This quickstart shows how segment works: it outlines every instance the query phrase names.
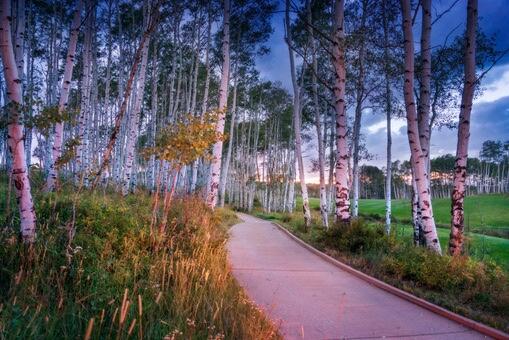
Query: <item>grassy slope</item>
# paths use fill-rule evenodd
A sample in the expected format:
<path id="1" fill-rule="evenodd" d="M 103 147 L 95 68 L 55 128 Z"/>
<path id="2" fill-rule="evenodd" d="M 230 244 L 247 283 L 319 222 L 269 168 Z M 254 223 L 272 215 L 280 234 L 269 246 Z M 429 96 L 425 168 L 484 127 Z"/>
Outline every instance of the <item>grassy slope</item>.
<path id="1" fill-rule="evenodd" d="M 467 251 L 470 255 L 479 260 L 485 260 L 490 259 L 494 261 L 504 269 L 509 272 L 509 239 L 502 238 L 485 235 L 474 233 L 468 233 L 469 240 L 467 246 Z M 407 225 L 396 225 L 398 235 L 409 243 L 412 243 L 413 232 L 412 228 Z M 442 249 L 447 249 L 447 245 L 449 238 L 449 230 L 444 228 L 437 228 Z"/>
<path id="2" fill-rule="evenodd" d="M 17 232 L 6 224 L 5 209 L 0 210 L 0 284 L 0 339 L 39 338 L 83 338 L 89 323 L 93 319 L 92 338 L 146 338 L 161 339 L 165 336 L 172 339 L 277 338 L 275 328 L 258 309 L 251 305 L 230 272 L 225 245 L 227 235 L 225 225 L 236 222 L 235 214 L 219 209 L 214 215 L 197 199 L 172 202 L 167 237 L 155 239 L 149 233 L 151 198 L 142 192 L 124 198 L 114 193 L 83 193 L 76 201 L 76 233 L 69 249 L 67 245 L 67 228 L 72 220 L 73 192 L 69 190 L 63 193 L 44 195 L 38 194 L 35 199 L 38 218 L 38 239 L 33 249 L 27 250 L 17 242 Z M 5 195 L 0 195 L 0 206 L 5 207 Z M 5 190 L 3 180 L 0 184 L 0 193 Z"/>
<path id="3" fill-rule="evenodd" d="M 484 235 L 477 232 L 484 232 L 482 224 L 476 224 L 472 226 L 472 220 L 481 222 L 485 220 L 486 225 L 495 226 L 500 230 L 506 228 L 509 230 L 509 195 L 485 195 L 481 196 L 473 196 L 467 198 L 467 213 L 470 217 L 470 224 L 469 230 L 476 231 L 476 233 L 471 232 L 467 234 L 469 241 L 467 247 L 468 253 L 478 260 L 493 260 L 505 270 L 509 272 L 509 239 Z M 397 231 L 398 236 L 405 239 L 407 242 L 411 242 L 412 228 L 408 225 L 410 216 L 409 212 L 410 208 L 408 201 L 396 200 L 393 203 L 393 226 Z M 439 238 L 443 249 L 447 249 L 447 243 L 449 239 L 449 227 L 446 225 L 449 200 L 434 200 L 434 211 L 438 221 L 443 227 L 438 229 Z M 359 203 L 359 209 L 362 215 L 373 217 L 380 219 L 384 216 L 385 204 L 383 200 L 361 200 Z M 319 199 L 315 198 L 310 198 L 310 205 L 318 221 L 317 213 L 320 208 Z M 283 215 L 275 213 L 271 214 L 274 219 L 278 219 Z M 297 207 L 301 202 L 300 197 L 297 202 Z M 477 209 L 472 206 L 477 205 L 482 208 Z M 482 215 L 478 210 L 484 211 Z"/>
<path id="4" fill-rule="evenodd" d="M 500 228 L 509 229 L 509 195 L 494 194 L 492 195 L 480 195 L 467 197 L 465 200 L 465 221 L 467 228 L 473 229 L 494 228 Z M 433 202 L 433 210 L 437 224 L 448 227 L 450 224 L 450 199 L 435 199 Z M 361 200 L 359 203 L 359 209 L 362 214 L 375 214 L 384 215 L 385 208 L 385 204 L 384 200 Z M 410 204 L 408 200 L 394 200 L 392 203 L 393 209 L 392 213 L 395 218 L 402 221 L 410 221 Z"/>
<path id="5" fill-rule="evenodd" d="M 498 194 L 471 196 L 465 199 L 465 219 L 467 227 L 469 239 L 468 250 L 469 254 L 480 260 L 491 259 L 498 263 L 505 270 L 509 271 L 509 239 L 485 235 L 485 233 L 508 235 L 509 231 L 509 195 Z M 392 200 L 393 228 L 398 229 L 398 234 L 410 242 L 412 231 L 410 225 L 410 203 L 406 200 Z M 438 231 L 442 248 L 446 249 L 449 236 L 450 210 L 450 199 L 435 199 L 433 202 L 434 214 L 439 227 Z M 385 201 L 380 199 L 365 200 L 359 201 L 359 210 L 361 215 L 382 221 L 385 213 Z M 315 210 L 319 210 L 319 198 L 310 198 L 310 207 Z M 297 204 L 301 202 L 299 197 Z"/>
<path id="6" fill-rule="evenodd" d="M 472 230 L 490 228 L 494 228 L 509 229 L 509 195 L 505 194 L 494 194 L 490 195 L 482 195 L 470 196 L 465 199 L 465 220 L 467 227 Z M 446 227 L 450 226 L 450 199 L 433 199 L 433 209 L 436 222 L 439 226 Z M 359 210 L 361 214 L 368 215 L 378 215 L 382 218 L 385 214 L 385 201 L 381 199 L 364 199 L 359 201 Z M 409 222 L 411 218 L 410 213 L 410 202 L 407 200 L 392 200 L 392 214 L 394 219 L 400 222 Z M 319 198 L 310 198 L 310 205 L 312 208 L 319 209 Z"/>

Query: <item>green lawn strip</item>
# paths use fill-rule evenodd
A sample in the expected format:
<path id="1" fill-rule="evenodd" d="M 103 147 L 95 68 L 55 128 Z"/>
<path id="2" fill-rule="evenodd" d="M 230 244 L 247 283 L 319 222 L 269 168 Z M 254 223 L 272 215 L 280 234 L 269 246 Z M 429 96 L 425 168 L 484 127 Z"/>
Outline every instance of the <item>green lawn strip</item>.
<path id="1" fill-rule="evenodd" d="M 478 260 L 493 260 L 506 271 L 509 272 L 509 239 L 502 238 L 473 233 L 466 233 L 467 237 L 466 250 L 468 254 Z M 411 242 L 413 235 L 413 229 L 411 226 L 404 224 L 397 224 L 392 227 L 397 229 L 396 233 L 398 237 L 406 241 Z M 437 228 L 439 239 L 444 253 L 447 249 L 449 237 L 449 229 L 443 228 Z"/>
<path id="2" fill-rule="evenodd" d="M 465 225 L 467 230 L 472 232 L 501 237 L 509 238 L 509 194 L 488 194 L 471 196 L 465 198 Z M 385 217 L 385 200 L 381 199 L 361 199 L 359 202 L 359 212 L 363 216 L 375 219 L 382 221 Z M 434 216 L 438 227 L 449 228 L 450 224 L 450 199 L 434 199 L 433 204 Z M 411 219 L 410 201 L 406 200 L 392 200 L 392 213 L 393 221 L 400 223 L 410 223 Z M 310 198 L 310 207 L 313 209 L 319 209 L 319 198 Z M 300 196 L 297 200 L 297 206 L 302 205 Z"/>
<path id="3" fill-rule="evenodd" d="M 475 233 L 467 233 L 467 241 L 466 250 L 469 255 L 478 260 L 493 260 L 503 269 L 509 273 L 509 239 L 484 235 Z M 413 232 L 412 227 L 407 224 L 394 223 L 393 227 L 396 231 L 396 235 L 400 238 L 408 242 L 411 242 Z M 266 214 L 261 212 L 255 213 L 258 217 L 270 220 L 284 221 L 285 217 L 287 214 L 275 212 Z M 446 252 L 449 238 L 449 229 L 443 228 L 438 228 L 439 239 L 443 250 Z M 369 223 L 373 225 L 377 223 Z M 317 215 L 315 212 L 313 215 Z"/>

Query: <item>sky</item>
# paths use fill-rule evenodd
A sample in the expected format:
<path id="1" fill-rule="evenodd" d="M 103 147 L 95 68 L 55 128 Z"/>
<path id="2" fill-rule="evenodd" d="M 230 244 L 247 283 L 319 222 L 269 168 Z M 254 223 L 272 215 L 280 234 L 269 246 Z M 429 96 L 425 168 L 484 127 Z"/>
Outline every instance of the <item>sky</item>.
<path id="1" fill-rule="evenodd" d="M 471 120 L 471 135 L 469 147 L 469 155 L 478 156 L 482 144 L 486 139 L 499 140 L 509 140 L 509 53 L 498 62 L 496 66 L 485 76 L 481 84 L 484 91 L 474 102 Z M 283 12 L 274 14 L 272 21 L 274 32 L 268 42 L 270 53 L 257 59 L 257 67 L 263 79 L 280 82 L 292 94 L 290 71 L 287 46 L 284 41 Z M 480 0 L 479 5 L 479 25 L 482 30 L 489 35 L 496 34 L 496 41 L 497 49 L 504 50 L 509 48 L 509 32 L 507 32 L 509 15 L 509 0 Z M 362 123 L 362 131 L 368 152 L 374 155 L 374 159 L 362 163 L 375 165 L 381 167 L 385 165 L 386 159 L 386 125 L 384 115 L 371 112 L 364 112 Z M 466 23 L 466 0 L 461 0 L 432 27 L 432 45 L 441 44 L 452 29 L 458 26 L 457 33 L 462 33 Z M 451 130 L 444 128 L 432 130 L 431 153 L 433 157 L 449 153 L 455 155 L 457 135 L 456 129 Z M 405 160 L 409 158 L 409 150 L 405 119 L 394 119 L 392 121 L 392 150 L 393 160 Z M 311 142 L 304 146 L 304 158 L 308 172 L 307 177 L 309 182 L 318 182 L 317 174 L 309 172 L 311 159 L 317 158 L 316 143 Z M 444 9 L 449 8 L 455 0 L 434 0 L 434 13 L 442 13 Z M 416 19 L 414 37 L 416 44 L 416 51 L 418 51 L 420 15 Z M 284 2 L 280 0 L 280 9 L 283 9 Z"/>

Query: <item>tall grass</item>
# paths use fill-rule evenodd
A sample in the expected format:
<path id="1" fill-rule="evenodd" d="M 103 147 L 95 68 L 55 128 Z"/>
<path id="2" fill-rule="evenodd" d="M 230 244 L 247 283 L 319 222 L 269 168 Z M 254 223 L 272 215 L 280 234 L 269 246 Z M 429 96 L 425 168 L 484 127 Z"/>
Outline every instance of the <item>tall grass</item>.
<path id="1" fill-rule="evenodd" d="M 166 234 L 155 242 L 149 231 L 151 215 L 150 197 L 142 192 L 125 199 L 114 193 L 81 193 L 77 202 L 73 193 L 65 190 L 59 194 L 40 195 L 36 200 L 38 223 L 38 239 L 33 247 L 27 248 L 18 241 L 16 232 L 10 226 L 0 229 L 0 339 L 46 338 L 125 339 L 207 339 L 268 339 L 278 337 L 275 327 L 247 299 L 230 272 L 225 245 L 227 234 L 221 223 L 234 220 L 234 215 L 224 211 L 212 212 L 197 199 L 191 198 L 173 201 Z M 77 203 L 73 214 L 73 202 Z"/>

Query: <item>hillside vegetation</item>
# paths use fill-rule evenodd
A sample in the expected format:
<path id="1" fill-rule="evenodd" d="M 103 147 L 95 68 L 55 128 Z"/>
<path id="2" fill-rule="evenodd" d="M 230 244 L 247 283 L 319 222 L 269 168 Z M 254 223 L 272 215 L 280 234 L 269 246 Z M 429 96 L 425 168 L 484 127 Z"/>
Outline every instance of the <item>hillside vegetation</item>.
<path id="1" fill-rule="evenodd" d="M 465 199 L 465 218 L 467 229 L 467 238 L 466 253 L 479 260 L 493 260 L 505 270 L 509 272 L 509 195 L 499 194 L 470 196 Z M 408 243 L 412 243 L 412 232 L 410 210 L 410 203 L 406 200 L 392 200 L 393 228 L 397 237 L 403 239 Z M 447 248 L 447 243 L 449 239 L 450 199 L 436 199 L 432 202 L 435 217 L 437 221 L 439 238 L 443 249 Z M 385 213 L 385 200 L 359 200 L 359 212 L 362 217 L 374 224 L 384 223 Z M 310 206 L 316 213 L 319 209 L 319 198 L 310 198 Z M 297 205 L 301 204 L 299 197 Z"/>
<path id="2" fill-rule="evenodd" d="M 0 339 L 47 338 L 80 338 L 213 339 L 268 339 L 277 337 L 276 331 L 259 310 L 252 306 L 230 273 L 225 246 L 227 225 L 236 221 L 235 214 L 219 209 L 213 214 L 199 199 L 190 198 L 172 203 L 167 235 L 159 239 L 150 235 L 151 200 L 147 194 L 141 192 L 124 199 L 119 194 L 107 192 L 83 193 L 78 196 L 70 189 L 54 194 L 38 195 L 36 202 L 38 225 L 37 241 L 32 248 L 27 248 L 17 241 L 17 229 L 5 222 L 0 230 Z M 3 207 L 0 212 L 0 220 L 17 223 L 17 217 L 6 218 Z M 1 180 L 1 206 L 5 207 L 5 181 Z"/>
<path id="3" fill-rule="evenodd" d="M 495 229 L 501 231 L 506 231 L 509 237 L 509 194 L 490 194 L 488 195 L 479 195 L 469 196 L 465 198 L 465 222 L 466 226 L 470 231 L 482 233 L 488 230 L 495 232 Z M 385 200 L 381 199 L 359 199 L 359 210 L 360 214 L 366 217 L 373 217 L 381 220 L 385 218 Z M 432 201 L 434 216 L 439 227 L 449 228 L 450 224 L 450 216 L 451 202 L 449 198 L 437 198 Z M 392 200 L 392 215 L 394 222 L 401 223 L 410 223 L 411 219 L 411 210 L 409 200 Z M 319 209 L 319 198 L 310 198 L 310 206 L 314 209 Z M 297 201 L 297 205 L 302 204 L 300 198 Z"/>

